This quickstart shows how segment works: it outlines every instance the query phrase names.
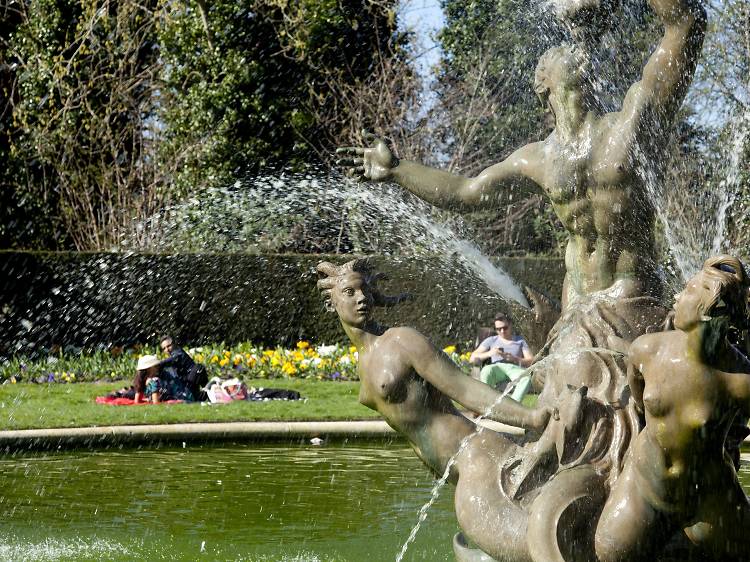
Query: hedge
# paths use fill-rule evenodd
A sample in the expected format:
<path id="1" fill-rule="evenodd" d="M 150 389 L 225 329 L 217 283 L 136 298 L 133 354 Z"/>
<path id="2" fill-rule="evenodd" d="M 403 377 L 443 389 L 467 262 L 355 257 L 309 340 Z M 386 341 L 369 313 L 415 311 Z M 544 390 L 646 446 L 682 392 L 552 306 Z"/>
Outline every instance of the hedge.
<path id="1" fill-rule="evenodd" d="M 323 259 L 340 263 L 352 256 L 299 255 L 68 253 L 1 251 L 0 256 L 0 356 L 31 353 L 55 345 L 93 348 L 151 342 L 162 333 L 170 333 L 186 346 L 217 342 L 233 343 L 249 341 L 267 345 L 290 345 L 300 340 L 329 344 L 346 341 L 335 315 L 326 312 L 315 286 L 315 265 Z M 415 326 L 442 345 L 473 340 L 477 326 L 489 324 L 496 311 L 511 312 L 523 327 L 526 312 L 501 300 L 480 281 L 450 261 L 427 258 L 374 257 L 376 265 L 392 279 L 380 284 L 388 293 L 411 292 L 415 299 L 379 313 L 384 323 Z M 512 277 L 556 297 L 560 294 L 564 268 L 563 260 L 543 258 L 502 258 L 497 261 Z"/>

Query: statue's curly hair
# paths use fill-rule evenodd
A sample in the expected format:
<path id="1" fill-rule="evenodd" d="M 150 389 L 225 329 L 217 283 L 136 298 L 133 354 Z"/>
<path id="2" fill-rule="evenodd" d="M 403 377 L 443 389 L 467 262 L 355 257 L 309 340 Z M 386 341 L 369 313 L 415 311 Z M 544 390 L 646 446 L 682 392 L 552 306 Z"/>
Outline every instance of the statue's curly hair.
<path id="1" fill-rule="evenodd" d="M 701 272 L 709 278 L 718 282 L 716 290 L 703 302 L 705 315 L 713 317 L 726 316 L 732 324 L 741 329 L 748 328 L 748 302 L 750 283 L 746 270 L 738 258 L 728 255 L 717 255 L 709 258 L 705 261 Z"/>
<path id="2" fill-rule="evenodd" d="M 405 299 L 407 295 L 401 295 L 394 297 L 384 295 L 377 287 L 379 281 L 389 279 L 384 273 L 375 271 L 374 265 L 369 258 L 357 258 L 341 265 L 336 265 L 328 261 L 321 262 L 315 267 L 319 275 L 317 286 L 324 298 L 327 308 L 332 309 L 331 294 L 338 278 L 352 272 L 360 273 L 363 277 L 372 294 L 375 306 L 390 306 Z"/>

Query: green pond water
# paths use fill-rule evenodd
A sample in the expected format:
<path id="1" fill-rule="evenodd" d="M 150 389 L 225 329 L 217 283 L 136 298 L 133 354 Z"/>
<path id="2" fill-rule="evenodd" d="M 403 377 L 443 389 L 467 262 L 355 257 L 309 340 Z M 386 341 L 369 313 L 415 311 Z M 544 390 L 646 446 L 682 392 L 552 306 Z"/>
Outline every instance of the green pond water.
<path id="1" fill-rule="evenodd" d="M 225 444 L 220 446 L 196 445 L 172 448 L 20 453 L 0 457 L 0 560 L 191 560 L 314 561 L 393 561 L 417 519 L 418 511 L 429 499 L 434 480 L 411 450 L 402 444 L 359 446 L 297 446 Z M 445 486 L 404 560 L 453 561 L 450 540 L 458 529 L 452 507 L 453 487 Z M 746 490 L 750 490 L 750 455 L 743 454 L 742 480 Z"/>
<path id="2" fill-rule="evenodd" d="M 410 449 L 399 443 L 385 446 L 293 446 L 230 444 L 132 450 L 37 452 L 0 456 L 0 560 L 233 560 L 282 561 L 393 561 L 416 521 L 419 508 L 428 501 L 434 480 Z M 446 485 L 406 556 L 406 560 L 452 561 L 451 538 L 458 529 L 452 507 L 453 487 Z"/>

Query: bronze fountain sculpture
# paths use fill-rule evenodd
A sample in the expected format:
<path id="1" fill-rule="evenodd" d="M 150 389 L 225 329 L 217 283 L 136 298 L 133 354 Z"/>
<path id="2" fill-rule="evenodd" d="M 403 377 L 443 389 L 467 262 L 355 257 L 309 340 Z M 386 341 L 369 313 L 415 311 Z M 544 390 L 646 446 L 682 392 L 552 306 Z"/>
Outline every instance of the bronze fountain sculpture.
<path id="1" fill-rule="evenodd" d="M 673 554 L 743 560 L 743 532 L 747 525 L 747 500 L 725 458 L 726 432 L 749 416 L 743 380 L 749 371 L 726 339 L 726 330 L 743 331 L 747 326 L 747 280 L 741 263 L 727 256 L 708 261 L 696 280 L 730 276 L 709 290 L 693 279 L 677 301 L 675 331 L 656 334 L 667 318 L 654 250 L 654 209 L 645 193 L 647 180 L 693 75 L 705 32 L 705 10 L 694 0 L 648 0 L 665 30 L 639 81 L 629 88 L 619 112 L 601 113 L 587 47 L 601 35 L 614 3 L 603 0 L 556 0 L 555 12 L 570 28 L 576 43 L 549 49 L 538 62 L 534 87 L 556 125 L 546 140 L 524 146 L 475 177 L 467 178 L 396 158 L 384 141 L 368 133 L 369 147 L 342 147 L 340 164 L 362 179 L 395 182 L 433 204 L 452 209 L 498 207 L 527 190 L 543 190 L 568 233 L 561 314 L 532 367 L 534 384 L 541 390 L 536 410 L 519 409 L 446 366 L 447 359 L 419 333 L 403 328 L 386 330 L 368 319 L 354 332 L 335 279 L 353 277 L 365 315 L 380 298 L 372 272 L 363 264 L 349 263 L 346 276 L 327 263 L 318 267 L 328 280 L 321 281 L 354 344 L 365 350 L 359 370 L 364 379 L 381 379 L 377 388 L 388 395 L 376 400 L 364 383 L 360 401 L 377 410 L 412 442 L 418 454 L 434 471 L 446 466 L 444 455 L 456 454 L 456 513 L 464 535 L 480 548 L 471 550 L 461 535 L 453 543 L 459 560 L 562 561 L 669 559 Z M 471 422 L 458 420 L 447 397 L 481 414 L 531 429 L 521 441 L 483 432 L 474 444 L 458 445 L 472 429 Z M 670 388 L 651 354 L 682 364 L 685 386 L 707 394 L 683 404 L 669 402 L 658 387 Z M 690 472 L 698 456 L 710 456 L 713 463 L 705 479 Z M 690 306 L 700 310 L 710 329 L 686 320 Z M 667 427 L 684 445 L 670 448 L 662 441 Z M 720 497 L 705 487 L 720 484 L 732 491 Z M 701 388 L 697 372 L 715 377 Z M 427 436 L 427 428 L 448 440 L 440 443 Z M 665 447 L 662 459 L 651 453 Z M 687 428 L 682 418 L 693 412 Z"/>

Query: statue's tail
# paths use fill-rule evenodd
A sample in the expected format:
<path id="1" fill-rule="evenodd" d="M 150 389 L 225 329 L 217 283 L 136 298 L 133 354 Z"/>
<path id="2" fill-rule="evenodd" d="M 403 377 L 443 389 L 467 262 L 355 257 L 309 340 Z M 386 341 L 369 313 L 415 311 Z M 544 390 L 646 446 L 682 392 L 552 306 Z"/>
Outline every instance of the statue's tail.
<path id="1" fill-rule="evenodd" d="M 593 543 L 597 520 L 606 499 L 605 478 L 597 473 L 591 465 L 581 465 L 558 473 L 552 481 L 546 485 L 531 506 L 526 540 L 529 551 L 534 562 L 595 562 Z"/>
<path id="2" fill-rule="evenodd" d="M 453 548 L 455 557 L 457 562 L 498 562 L 497 560 L 479 549 L 470 547 L 463 534 L 459 532 L 453 537 Z"/>

